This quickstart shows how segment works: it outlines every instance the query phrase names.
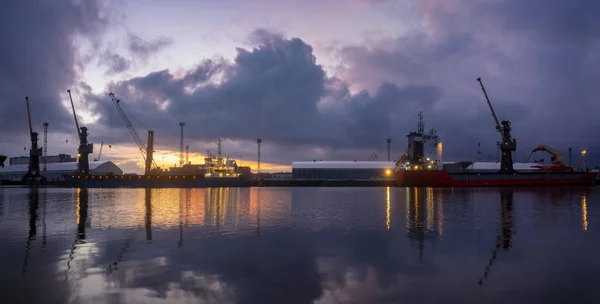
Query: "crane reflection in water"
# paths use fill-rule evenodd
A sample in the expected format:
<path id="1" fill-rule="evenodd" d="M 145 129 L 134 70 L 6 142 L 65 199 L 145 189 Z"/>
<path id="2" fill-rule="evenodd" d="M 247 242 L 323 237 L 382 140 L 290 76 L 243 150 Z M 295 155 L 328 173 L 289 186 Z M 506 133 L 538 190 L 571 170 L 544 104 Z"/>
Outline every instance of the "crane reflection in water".
<path id="1" fill-rule="evenodd" d="M 81 245 L 85 244 L 86 234 L 86 228 L 89 228 L 90 224 L 88 221 L 88 189 L 83 189 L 77 188 L 77 206 L 76 217 L 77 229 L 74 241 L 71 248 L 67 262 L 67 267 L 65 281 L 68 280 L 69 272 L 71 268 L 71 262 L 73 261 L 77 247 Z"/>
<path id="2" fill-rule="evenodd" d="M 496 237 L 495 247 L 488 263 L 485 268 L 483 276 L 479 279 L 478 284 L 482 287 L 484 280 L 488 278 L 492 266 L 500 251 L 510 251 L 512 246 L 513 224 L 513 207 L 514 189 L 502 188 L 500 189 L 501 215 L 501 227 L 500 232 Z"/>

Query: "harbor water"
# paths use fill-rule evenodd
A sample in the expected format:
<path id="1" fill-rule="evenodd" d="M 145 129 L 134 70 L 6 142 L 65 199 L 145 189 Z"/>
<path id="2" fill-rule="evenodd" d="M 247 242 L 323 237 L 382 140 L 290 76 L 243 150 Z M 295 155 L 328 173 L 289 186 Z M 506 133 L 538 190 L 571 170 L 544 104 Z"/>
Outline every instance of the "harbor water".
<path id="1" fill-rule="evenodd" d="M 261 188 L 168 189 L 128 189 L 0 188 L 0 294 L 3 303 L 424 303 L 597 303 L 600 293 L 595 283 L 600 280 L 600 187 L 508 188 L 451 189 L 378 187 L 366 188 Z"/>

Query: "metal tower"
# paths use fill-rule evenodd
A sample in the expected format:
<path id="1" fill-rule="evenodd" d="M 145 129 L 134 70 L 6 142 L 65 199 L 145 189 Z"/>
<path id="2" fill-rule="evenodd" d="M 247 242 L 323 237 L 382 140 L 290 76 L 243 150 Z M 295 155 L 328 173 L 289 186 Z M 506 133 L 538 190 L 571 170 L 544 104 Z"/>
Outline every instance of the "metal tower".
<path id="1" fill-rule="evenodd" d="M 258 153 L 257 164 L 257 173 L 260 174 L 260 170 L 261 156 L 261 146 L 262 140 L 261 138 L 257 138 Z"/>
<path id="2" fill-rule="evenodd" d="M 180 142 L 180 166 L 183 166 L 184 162 L 183 153 L 184 146 L 183 139 L 183 127 L 187 124 L 184 122 L 180 122 L 179 125 L 181 127 Z"/>
<path id="3" fill-rule="evenodd" d="M 49 123 L 47 122 L 43 122 L 44 130 L 44 139 L 43 154 L 42 158 L 43 166 L 43 175 L 45 176 L 47 169 L 47 141 L 48 129 Z"/>
<path id="4" fill-rule="evenodd" d="M 392 142 L 391 138 L 387 138 L 387 154 L 388 162 L 391 161 L 391 140 Z"/>

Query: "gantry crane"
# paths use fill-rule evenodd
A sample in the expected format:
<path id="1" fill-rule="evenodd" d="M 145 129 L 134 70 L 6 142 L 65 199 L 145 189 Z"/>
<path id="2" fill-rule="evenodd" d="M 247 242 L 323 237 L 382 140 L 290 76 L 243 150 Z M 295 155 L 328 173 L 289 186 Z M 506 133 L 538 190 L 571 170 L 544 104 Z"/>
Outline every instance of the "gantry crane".
<path id="1" fill-rule="evenodd" d="M 488 97 L 487 93 L 481 80 L 481 78 L 477 78 L 477 80 L 480 84 L 488 105 L 490 109 L 496 124 L 496 130 L 500 133 L 501 139 L 500 149 L 502 154 L 501 161 L 501 167 L 499 172 L 511 173 L 515 172 L 513 165 L 512 152 L 516 151 L 516 140 L 512 138 L 510 133 L 511 129 L 510 125 L 511 125 L 510 121 L 505 120 L 500 123 L 497 117 L 493 107 Z"/>
<path id="2" fill-rule="evenodd" d="M 89 154 L 93 153 L 93 144 L 88 142 L 88 128 L 84 126 L 85 127 L 79 127 L 79 125 L 70 90 L 67 90 L 71 104 L 77 132 L 80 143 L 78 149 L 78 166 L 77 173 L 83 175 L 89 174 Z"/>
<path id="3" fill-rule="evenodd" d="M 110 92 L 109 95 L 110 96 L 126 126 L 131 134 L 145 162 L 145 174 L 151 173 L 153 165 L 155 168 L 157 167 L 153 159 L 153 131 L 151 130 L 148 131 L 148 143 L 147 147 L 146 147 L 132 124 L 125 113 L 120 105 L 120 100 L 115 97 L 114 93 Z"/>
<path id="4" fill-rule="evenodd" d="M 38 147 L 38 132 L 33 132 L 32 127 L 30 109 L 28 99 L 28 97 L 25 97 L 26 101 L 27 110 L 31 144 L 28 171 L 22 178 L 22 182 L 27 185 L 36 185 L 40 184 L 45 183 L 45 177 L 40 174 L 40 158 L 43 153 L 42 148 Z"/>

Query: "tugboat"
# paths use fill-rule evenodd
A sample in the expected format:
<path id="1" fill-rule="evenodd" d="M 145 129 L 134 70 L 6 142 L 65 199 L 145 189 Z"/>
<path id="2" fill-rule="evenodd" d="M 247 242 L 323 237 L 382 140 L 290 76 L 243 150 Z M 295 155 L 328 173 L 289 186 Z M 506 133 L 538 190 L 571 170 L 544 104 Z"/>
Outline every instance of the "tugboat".
<path id="1" fill-rule="evenodd" d="M 598 171 L 576 171 L 572 168 L 563 165 L 559 166 L 535 166 L 517 171 L 514 165 L 512 154 L 516 149 L 517 145 L 511 134 L 511 122 L 506 120 L 501 122 L 498 119 L 480 77 L 478 80 L 496 124 L 496 129 L 501 135 L 501 159 L 499 171 L 493 172 L 485 172 L 470 170 L 474 162 L 461 162 L 446 164 L 442 163 L 441 158 L 442 144 L 433 129 L 428 135 L 424 133 L 421 113 L 418 132 L 409 133 L 409 148 L 408 155 L 403 156 L 396 164 L 396 182 L 398 186 L 413 187 L 469 187 L 492 186 L 575 185 L 593 185 L 598 175 Z M 545 146 L 539 146 L 533 151 L 554 151 Z M 556 152 L 552 162 L 556 162 Z"/>

